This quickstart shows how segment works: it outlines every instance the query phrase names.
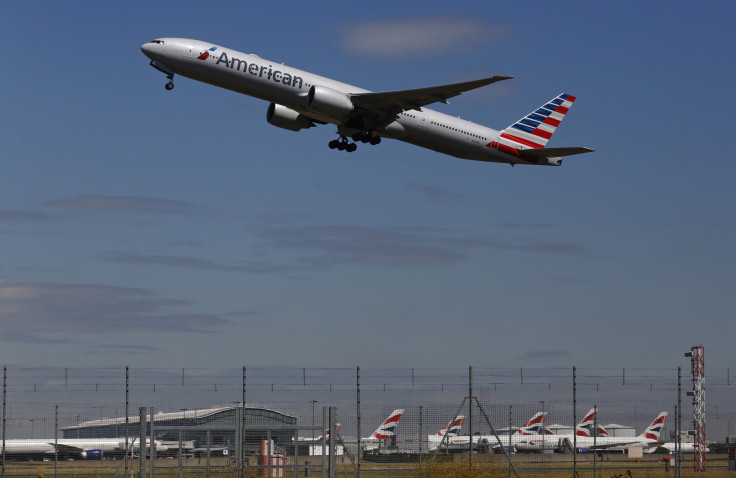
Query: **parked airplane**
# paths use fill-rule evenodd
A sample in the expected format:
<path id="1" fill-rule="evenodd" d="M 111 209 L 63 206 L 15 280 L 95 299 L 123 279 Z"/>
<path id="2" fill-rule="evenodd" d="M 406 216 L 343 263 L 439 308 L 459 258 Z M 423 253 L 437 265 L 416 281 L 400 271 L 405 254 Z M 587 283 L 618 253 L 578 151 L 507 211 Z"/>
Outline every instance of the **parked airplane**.
<path id="1" fill-rule="evenodd" d="M 100 458 L 105 454 L 122 454 L 125 450 L 125 438 L 56 439 L 5 439 L 5 455 L 17 456 L 40 457 L 53 460 L 55 449 L 60 457 L 68 458 Z M 128 450 L 139 451 L 140 447 L 135 437 L 128 441 Z M 156 440 L 154 446 L 158 452 L 166 451 L 166 447 Z M 150 448 L 151 444 L 150 438 L 146 440 L 146 448 Z"/>
<path id="2" fill-rule="evenodd" d="M 665 453 L 674 454 L 676 451 L 676 443 L 673 441 L 658 444 L 656 447 L 651 447 L 645 450 L 644 449 L 644 453 Z M 680 442 L 680 453 L 694 453 L 694 448 L 695 444 L 692 442 L 686 441 Z M 706 454 L 710 452 L 710 448 L 706 446 L 705 450 Z"/>
<path id="3" fill-rule="evenodd" d="M 363 438 L 362 441 L 365 449 L 372 449 L 378 447 L 382 440 L 386 440 L 390 439 L 396 435 L 396 427 L 405 410 L 403 409 L 395 409 L 389 416 L 368 438 Z"/>
<path id="4" fill-rule="evenodd" d="M 336 124 L 339 138 L 329 142 L 329 148 L 351 152 L 356 150 L 358 141 L 375 145 L 384 137 L 398 140 L 463 159 L 501 163 L 560 166 L 562 157 L 594 151 L 584 147 L 547 148 L 547 143 L 576 99 L 570 94 L 560 94 L 510 126 L 499 131 L 423 107 L 436 102 L 447 103 L 448 99 L 467 91 L 513 77 L 497 76 L 466 82 L 419 89 L 382 92 L 373 92 L 248 54 L 203 41 L 179 38 L 159 38 L 141 46 L 142 52 L 151 60 L 150 65 L 165 74 L 169 80 L 165 89 L 173 90 L 175 74 L 268 101 L 267 120 L 272 125 L 295 132 L 321 124 Z"/>
<path id="5" fill-rule="evenodd" d="M 545 428 L 543 435 L 531 437 L 527 440 L 519 442 L 516 446 L 517 451 L 524 452 L 534 452 L 551 449 L 556 450 L 561 450 L 567 442 L 563 440 L 568 439 L 572 444 L 573 440 L 573 434 L 556 434 Z M 591 431 L 594 425 L 595 417 L 595 408 L 592 408 L 580 421 L 576 426 L 575 433 L 578 437 L 591 437 Z"/>
<path id="6" fill-rule="evenodd" d="M 594 449 L 625 450 L 632 447 L 640 446 L 646 449 L 659 446 L 659 438 L 665 423 L 668 412 L 661 412 L 653 421 L 639 436 L 633 437 L 617 437 L 613 436 L 591 437 L 577 437 L 577 447 L 581 449 L 596 450 Z"/>
<path id="7" fill-rule="evenodd" d="M 516 448 L 521 444 L 527 445 L 526 451 L 539 451 L 545 447 L 544 435 L 541 435 L 543 429 L 544 421 L 548 415 L 545 411 L 537 413 L 509 437 L 500 435 L 501 445 L 495 435 L 474 435 L 472 439 L 474 446 L 486 446 L 494 449 L 507 448 Z M 468 435 L 458 435 L 450 439 L 450 447 L 460 447 L 464 445 L 467 448 L 470 438 Z M 436 435 L 430 435 L 428 438 L 430 444 L 429 449 L 433 449 L 432 444 L 435 440 Z M 438 437 L 434 450 L 441 442 L 441 437 Z"/>
<path id="8" fill-rule="evenodd" d="M 325 439 L 329 439 L 330 433 L 328 429 L 320 433 L 320 435 L 315 438 L 309 437 L 298 437 L 298 442 L 310 442 L 312 441 L 317 442 L 321 442 L 324 434 Z M 335 423 L 335 431 L 338 435 L 341 427 L 341 423 Z"/>
<path id="9" fill-rule="evenodd" d="M 445 447 L 452 448 L 463 447 L 467 448 L 470 438 L 469 436 L 458 436 L 466 418 L 462 415 L 458 415 L 454 420 L 452 420 L 437 433 L 433 435 L 428 435 L 428 450 L 436 450 L 441 445 L 444 449 Z"/>

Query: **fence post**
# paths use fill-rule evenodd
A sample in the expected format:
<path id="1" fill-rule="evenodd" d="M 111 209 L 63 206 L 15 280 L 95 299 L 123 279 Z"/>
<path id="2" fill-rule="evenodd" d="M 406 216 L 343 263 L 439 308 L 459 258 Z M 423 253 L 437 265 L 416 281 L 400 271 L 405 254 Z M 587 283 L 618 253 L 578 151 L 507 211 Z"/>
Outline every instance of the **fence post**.
<path id="1" fill-rule="evenodd" d="M 336 407 L 330 406 L 329 409 L 329 429 L 331 433 L 329 433 L 329 472 L 330 478 L 336 478 L 336 470 L 335 449 L 335 445 L 334 436 Z"/>
<path id="2" fill-rule="evenodd" d="M 146 407 L 139 407 L 139 450 L 140 448 L 139 457 L 139 478 L 146 478 Z"/>
<path id="3" fill-rule="evenodd" d="M 357 433 L 358 437 L 357 442 L 358 442 L 357 459 L 357 478 L 361 478 L 362 445 L 361 422 L 361 411 L 360 388 L 360 368 L 358 365 L 356 368 L 356 387 L 357 401 L 356 405 L 357 411 Z"/>

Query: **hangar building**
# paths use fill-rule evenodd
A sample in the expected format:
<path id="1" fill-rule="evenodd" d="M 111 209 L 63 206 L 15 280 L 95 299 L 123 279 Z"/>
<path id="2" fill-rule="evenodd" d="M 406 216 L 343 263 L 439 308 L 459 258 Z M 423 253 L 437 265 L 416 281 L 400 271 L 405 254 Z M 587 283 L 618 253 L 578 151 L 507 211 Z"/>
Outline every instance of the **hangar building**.
<path id="1" fill-rule="evenodd" d="M 266 408 L 236 405 L 232 406 L 164 413 L 160 412 L 153 415 L 155 440 L 179 441 L 179 433 L 181 429 L 183 441 L 194 441 L 194 447 L 206 447 L 208 431 L 210 435 L 210 446 L 215 447 L 227 447 L 234 450 L 241 427 L 241 411 L 245 412 L 245 441 L 247 450 L 258 448 L 260 441 L 270 436 L 280 447 L 291 443 L 296 429 L 297 417 Z M 116 438 L 125 436 L 125 417 L 93 420 L 66 427 L 61 430 L 64 438 Z M 137 435 L 141 418 L 136 415 L 128 418 L 128 435 Z M 151 424 L 151 416 L 147 415 L 147 435 L 150 436 Z"/>

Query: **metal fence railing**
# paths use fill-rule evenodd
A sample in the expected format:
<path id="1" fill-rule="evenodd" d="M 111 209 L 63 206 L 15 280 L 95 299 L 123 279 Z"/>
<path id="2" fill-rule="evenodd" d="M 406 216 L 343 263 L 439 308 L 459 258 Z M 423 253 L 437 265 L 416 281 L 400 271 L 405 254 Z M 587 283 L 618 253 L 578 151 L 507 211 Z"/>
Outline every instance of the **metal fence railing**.
<path id="1" fill-rule="evenodd" d="M 692 383 L 688 374 L 676 369 L 500 368 L 472 367 L 465 369 L 402 369 L 239 367 L 218 369 L 90 368 L 5 368 L 3 377 L 2 434 L 2 476 L 254 476 L 441 476 L 451 467 L 491 470 L 522 476 L 578 473 L 581 477 L 605 470 L 608 477 L 636 468 L 654 470 L 679 464 L 686 470 L 692 470 L 692 401 L 686 394 Z M 729 442 L 736 434 L 736 387 L 730 369 L 712 369 L 708 372 L 706 413 L 708 446 L 707 469 L 727 468 Z M 668 415 L 655 427 L 657 436 L 644 441 L 642 434 L 663 411 Z M 668 453 L 681 436 L 680 454 Z M 592 409 L 596 416 L 581 424 Z M 575 433 L 579 423 L 584 433 Z"/>

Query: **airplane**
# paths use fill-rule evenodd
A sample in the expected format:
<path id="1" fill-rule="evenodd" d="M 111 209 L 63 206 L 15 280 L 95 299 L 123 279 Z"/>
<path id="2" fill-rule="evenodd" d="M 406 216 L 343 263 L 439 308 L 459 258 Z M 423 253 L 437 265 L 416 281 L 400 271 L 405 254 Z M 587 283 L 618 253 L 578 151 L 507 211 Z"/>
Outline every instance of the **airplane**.
<path id="1" fill-rule="evenodd" d="M 596 450 L 613 450 L 624 451 L 629 448 L 640 446 L 646 449 L 654 447 L 655 448 L 660 445 L 659 438 L 665 423 L 668 412 L 661 412 L 641 434 L 635 437 L 614 437 L 610 436 L 594 437 L 578 437 L 576 441 L 578 449 Z M 565 440 L 569 440 L 568 447 L 570 447 L 572 441 L 566 438 Z"/>
<path id="2" fill-rule="evenodd" d="M 330 433 L 328 429 L 320 433 L 320 435 L 315 438 L 309 437 L 298 437 L 298 442 L 310 442 L 312 441 L 317 442 L 321 442 L 322 438 L 329 439 Z M 341 427 L 341 423 L 335 423 L 335 431 L 338 435 Z"/>
<path id="3" fill-rule="evenodd" d="M 24 456 L 41 456 L 46 459 L 53 459 L 55 450 L 59 456 L 77 458 L 99 459 L 105 454 L 122 454 L 125 450 L 125 438 L 83 438 L 81 439 L 11 439 L 5 440 L 5 455 Z M 140 451 L 140 446 L 136 443 L 137 437 L 128 441 L 128 448 L 134 451 Z M 154 446 L 158 452 L 165 452 L 168 448 L 155 439 Z M 150 438 L 146 439 L 146 448 L 150 449 L 151 443 Z"/>
<path id="4" fill-rule="evenodd" d="M 667 453 L 672 454 L 676 453 L 677 444 L 673 441 L 668 442 L 660 443 L 655 447 L 651 447 L 645 450 L 644 449 L 644 453 Z M 694 453 L 695 443 L 688 441 L 684 441 L 680 443 L 680 453 Z M 710 452 L 710 448 L 706 446 L 705 450 L 706 454 Z"/>
<path id="5" fill-rule="evenodd" d="M 451 448 L 454 447 L 467 447 L 470 437 L 468 436 L 460 436 L 459 434 L 465 420 L 464 415 L 459 415 L 454 419 L 452 420 L 438 432 L 432 435 L 428 435 L 428 450 L 436 450 L 439 446 Z"/>
<path id="6" fill-rule="evenodd" d="M 396 427 L 405 410 L 403 409 L 395 409 L 389 416 L 368 438 L 363 438 L 362 441 L 366 450 L 374 449 L 380 446 L 381 441 L 384 440 L 390 439 L 395 436 Z"/>
<path id="7" fill-rule="evenodd" d="M 516 448 L 520 444 L 525 444 L 529 447 L 524 451 L 538 451 L 545 447 L 542 433 L 543 427 L 543 423 L 547 416 L 547 412 L 538 412 L 523 425 L 518 429 L 510 437 L 500 437 L 501 445 L 495 435 L 485 435 L 477 434 L 472 437 L 474 446 L 479 446 L 483 445 L 488 446 L 494 449 L 507 448 Z M 456 447 L 468 446 L 470 439 L 469 435 L 457 435 L 449 439 L 450 444 L 450 448 Z M 441 437 L 435 438 L 437 435 L 431 435 L 427 438 L 430 444 L 429 449 L 436 449 L 440 444 L 444 448 L 445 444 L 441 442 Z M 537 447 L 532 450 L 532 442 L 537 443 Z"/>
<path id="8" fill-rule="evenodd" d="M 448 99 L 477 88 L 513 78 L 508 76 L 494 76 L 466 82 L 408 90 L 374 92 L 272 61 L 200 40 L 177 38 L 158 38 L 142 45 L 140 50 L 151 60 L 150 65 L 167 76 L 166 90 L 172 90 L 174 76 L 178 75 L 254 97 L 269 102 L 266 119 L 272 125 L 295 132 L 322 124 L 335 124 L 339 138 L 329 142 L 329 148 L 352 152 L 357 149 L 357 142 L 379 144 L 382 138 L 394 139 L 463 159 L 498 163 L 561 166 L 563 157 L 594 151 L 584 147 L 546 148 L 548 142 L 577 98 L 564 92 L 501 131 L 432 110 L 424 107 L 437 102 L 448 104 Z"/>
<path id="9" fill-rule="evenodd" d="M 527 440 L 522 441 L 515 445 L 517 450 L 521 452 L 533 452 L 550 449 L 557 450 L 562 449 L 566 438 L 572 442 L 573 434 L 556 434 L 545 428 L 543 435 L 538 437 L 531 437 Z M 590 437 L 592 428 L 594 424 L 595 414 L 595 408 L 592 408 L 580 421 L 576 426 L 575 433 L 578 437 Z"/>

